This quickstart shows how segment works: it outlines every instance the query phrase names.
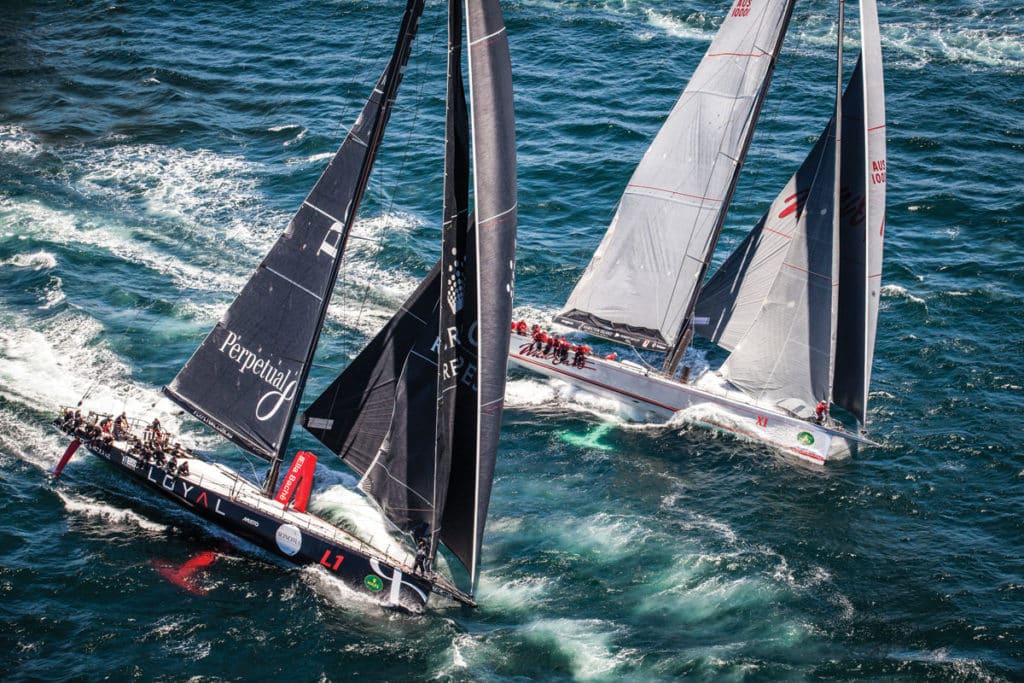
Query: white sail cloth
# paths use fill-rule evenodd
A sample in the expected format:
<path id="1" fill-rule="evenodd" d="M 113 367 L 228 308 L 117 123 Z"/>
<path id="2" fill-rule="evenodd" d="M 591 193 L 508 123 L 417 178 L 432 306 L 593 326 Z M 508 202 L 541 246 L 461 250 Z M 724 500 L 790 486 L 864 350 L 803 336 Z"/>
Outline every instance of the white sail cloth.
<path id="1" fill-rule="evenodd" d="M 885 198 L 885 145 L 884 92 L 877 18 L 873 0 L 861 2 L 862 55 L 843 98 L 839 221 L 833 226 L 833 144 L 830 133 L 834 120 L 763 217 L 704 287 L 696 314 L 708 322 L 697 329 L 704 337 L 733 352 L 718 371 L 729 381 L 759 401 L 781 404 L 797 413 L 807 415 L 818 400 L 832 400 L 864 422 L 878 311 Z"/>
<path id="2" fill-rule="evenodd" d="M 703 276 L 735 184 L 792 9 L 792 0 L 736 1 L 693 76 L 631 178 L 609 228 L 584 275 L 568 299 L 561 322 L 588 321 L 591 325 L 580 327 L 605 336 L 650 342 L 657 349 L 673 344 Z"/>

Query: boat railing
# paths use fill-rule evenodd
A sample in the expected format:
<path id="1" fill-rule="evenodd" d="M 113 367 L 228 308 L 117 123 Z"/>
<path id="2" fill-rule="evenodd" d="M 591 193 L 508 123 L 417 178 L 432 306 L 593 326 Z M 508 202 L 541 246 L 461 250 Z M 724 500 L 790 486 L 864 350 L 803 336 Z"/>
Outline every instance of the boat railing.
<path id="1" fill-rule="evenodd" d="M 352 548 L 391 564 L 402 564 L 392 552 L 393 540 L 389 535 L 383 548 L 374 543 L 374 535 L 364 539 L 339 529 L 333 524 L 314 515 L 283 508 L 276 501 L 252 493 L 253 484 L 233 470 L 215 463 L 206 463 L 218 469 L 220 475 L 230 479 L 231 483 L 227 496 L 229 500 L 243 504 L 260 512 L 283 518 L 287 512 L 289 521 L 296 523 L 307 531 L 340 546 Z M 127 436 L 129 442 L 142 440 L 151 428 L 152 422 L 143 419 L 125 417 L 128 423 Z M 82 416 L 86 424 L 98 425 L 108 418 L 114 421 L 115 415 L 96 411 L 89 411 Z M 207 483 L 207 472 L 200 470 L 190 474 L 188 478 L 200 486 L 214 486 Z M 183 447 L 177 442 L 173 442 L 172 447 L 184 457 L 197 457 L 188 449 Z M 76 408 L 61 406 L 61 416 L 73 414 Z M 399 546 L 403 555 L 409 551 L 403 546 Z M 223 484 L 219 482 L 217 488 L 223 488 Z"/>

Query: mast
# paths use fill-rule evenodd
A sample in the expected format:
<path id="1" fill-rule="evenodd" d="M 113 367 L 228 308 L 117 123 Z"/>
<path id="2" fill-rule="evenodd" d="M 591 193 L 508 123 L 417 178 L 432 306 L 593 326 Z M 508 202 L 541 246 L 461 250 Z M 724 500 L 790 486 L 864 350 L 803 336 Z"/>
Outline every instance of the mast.
<path id="1" fill-rule="evenodd" d="M 786 8 L 779 37 L 770 56 L 771 62 L 755 101 L 749 125 L 747 129 L 727 192 L 725 200 L 716 220 L 705 256 L 683 317 L 680 329 L 667 353 L 661 372 L 668 377 L 674 376 L 692 339 L 694 330 L 693 314 L 718 240 L 727 215 L 728 206 L 734 193 L 743 164 L 753 137 L 762 107 L 767 94 L 792 13 L 794 2 L 789 2 Z"/>
<path id="2" fill-rule="evenodd" d="M 845 0 L 838 0 L 836 86 L 834 124 L 834 168 L 833 191 L 833 209 L 832 213 L 834 254 L 832 266 L 833 282 L 839 281 L 840 266 L 839 257 L 841 208 L 842 129 L 843 65 L 844 14 Z M 833 399 L 834 371 L 836 360 L 837 320 L 833 319 L 831 326 L 831 346 L 828 389 L 828 394 L 820 399 L 831 403 Z M 832 308 L 837 312 L 837 307 Z"/>

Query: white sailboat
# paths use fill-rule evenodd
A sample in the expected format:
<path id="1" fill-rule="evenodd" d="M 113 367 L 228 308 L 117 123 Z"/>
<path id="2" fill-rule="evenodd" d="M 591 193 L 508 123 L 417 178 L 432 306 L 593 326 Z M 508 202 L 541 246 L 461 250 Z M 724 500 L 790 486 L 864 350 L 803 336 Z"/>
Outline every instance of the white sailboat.
<path id="1" fill-rule="evenodd" d="M 854 73 L 842 96 L 843 1 L 839 3 L 836 104 L 834 114 L 813 149 L 761 219 L 711 278 L 704 282 L 789 22 L 795 0 L 735 1 L 700 64 L 627 185 L 609 229 L 555 322 L 587 333 L 635 347 L 666 352 L 661 371 L 626 361 L 590 358 L 579 368 L 533 350 L 530 339 L 515 333 L 510 340 L 510 360 L 517 365 L 618 401 L 627 415 L 640 420 L 666 419 L 679 414 L 690 421 L 760 441 L 817 464 L 849 454 L 851 445 L 870 441 L 828 417 L 828 405 L 846 409 L 861 427 L 865 423 L 878 310 L 885 215 L 885 110 L 880 38 L 875 0 L 860 1 L 861 51 Z M 679 368 L 695 332 L 732 353 L 722 365 L 691 382 L 689 368 Z"/>

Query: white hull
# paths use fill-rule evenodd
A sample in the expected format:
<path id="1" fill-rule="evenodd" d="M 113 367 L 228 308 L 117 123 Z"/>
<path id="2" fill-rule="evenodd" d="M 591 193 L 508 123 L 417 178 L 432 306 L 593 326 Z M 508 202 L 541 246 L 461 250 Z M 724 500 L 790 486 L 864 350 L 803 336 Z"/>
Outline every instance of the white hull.
<path id="1" fill-rule="evenodd" d="M 528 351 L 532 342 L 527 336 L 511 334 L 509 360 L 518 366 L 571 384 L 594 394 L 617 401 L 622 407 L 621 413 L 631 420 L 647 422 L 665 421 L 678 415 L 688 422 L 723 431 L 770 445 L 802 460 L 817 464 L 848 457 L 854 444 L 864 440 L 856 436 L 795 417 L 775 407 L 755 405 L 743 394 L 720 387 L 710 388 L 670 380 L 638 365 L 588 356 L 585 367 L 577 368 Z"/>

